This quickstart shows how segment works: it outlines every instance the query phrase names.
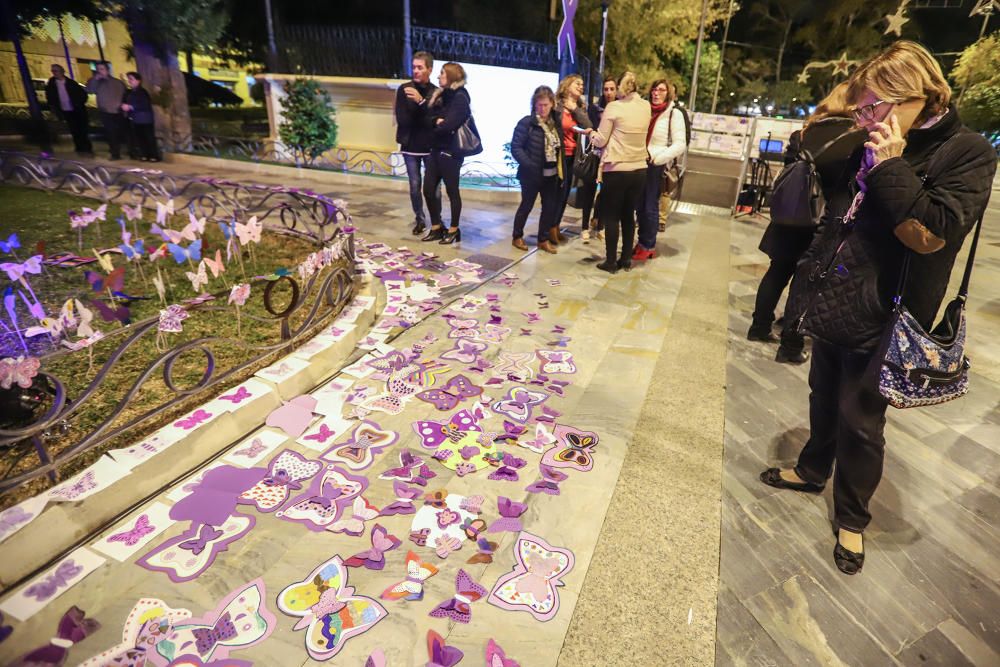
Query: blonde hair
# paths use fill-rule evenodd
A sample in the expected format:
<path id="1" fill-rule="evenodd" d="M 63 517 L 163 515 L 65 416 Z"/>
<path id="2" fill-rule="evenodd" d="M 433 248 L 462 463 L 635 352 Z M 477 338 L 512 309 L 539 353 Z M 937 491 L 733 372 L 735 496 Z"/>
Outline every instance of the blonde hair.
<path id="1" fill-rule="evenodd" d="M 621 98 L 637 91 L 638 88 L 635 74 L 630 71 L 625 71 L 620 76 L 617 83 L 618 87 L 618 96 Z"/>
<path id="2" fill-rule="evenodd" d="M 822 100 L 817 105 L 814 111 L 807 121 L 806 126 L 829 117 L 836 117 L 851 118 L 848 99 L 848 95 L 849 83 L 845 81 L 835 86 L 831 92 Z"/>
<path id="3" fill-rule="evenodd" d="M 560 81 L 557 89 L 556 96 L 557 100 L 561 103 L 562 101 L 570 96 L 570 87 L 577 81 L 583 82 L 583 77 L 578 74 L 570 74 Z M 578 101 L 579 101 L 580 106 L 585 106 L 585 96 L 582 94 Z"/>
<path id="4" fill-rule="evenodd" d="M 919 117 L 925 119 L 944 112 L 948 107 L 952 93 L 939 64 L 924 47 L 914 41 L 900 40 L 862 64 L 852 75 L 848 81 L 847 101 L 851 104 L 856 104 L 868 89 L 885 102 L 899 103 L 922 98 L 926 99 L 925 106 Z"/>
<path id="5" fill-rule="evenodd" d="M 446 74 L 448 82 L 448 87 L 452 89 L 456 89 L 464 86 L 466 82 L 466 74 L 464 69 L 459 63 L 453 62 L 449 62 L 444 64 L 442 68 Z"/>

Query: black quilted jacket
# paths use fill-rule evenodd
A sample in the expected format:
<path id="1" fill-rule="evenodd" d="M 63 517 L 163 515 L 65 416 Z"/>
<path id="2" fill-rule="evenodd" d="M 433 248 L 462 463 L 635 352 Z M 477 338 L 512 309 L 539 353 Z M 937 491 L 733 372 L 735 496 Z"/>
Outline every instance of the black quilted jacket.
<path id="1" fill-rule="evenodd" d="M 545 162 L 545 134 L 535 115 L 529 115 L 522 118 L 515 127 L 511 142 L 511 151 L 513 158 L 519 163 L 517 174 L 519 181 L 530 181 L 541 180 Z M 560 157 L 563 153 L 562 142 L 562 133 L 557 129 L 560 144 L 555 155 Z"/>
<path id="2" fill-rule="evenodd" d="M 867 175 L 868 191 L 852 226 L 841 223 L 858 187 L 853 177 L 828 200 L 820 231 L 796 270 L 786 310 L 799 331 L 836 345 L 866 352 L 875 348 L 888 321 L 906 249 L 893 230 L 906 220 L 914 219 L 946 244 L 940 250 L 927 254 L 911 253 L 910 267 L 903 295 L 903 303 L 924 327 L 930 328 L 947 290 L 951 270 L 966 235 L 986 209 L 997 161 L 996 154 L 986 139 L 962 126 L 954 107 L 939 122 L 928 128 L 910 130 L 902 157 L 884 161 Z M 851 174 L 859 167 L 863 148 L 852 157 Z"/>

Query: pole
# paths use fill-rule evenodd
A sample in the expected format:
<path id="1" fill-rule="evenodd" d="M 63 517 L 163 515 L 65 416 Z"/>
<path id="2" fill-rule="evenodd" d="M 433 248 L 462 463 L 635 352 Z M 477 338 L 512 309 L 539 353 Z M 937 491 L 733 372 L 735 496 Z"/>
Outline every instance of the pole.
<path id="1" fill-rule="evenodd" d="M 65 38 L 61 15 L 57 20 L 60 36 L 64 50 L 64 53 L 67 65 L 67 73 L 70 78 L 75 80 L 75 76 L 69 49 Z"/>
<path id="2" fill-rule="evenodd" d="M 92 20 L 92 24 L 94 29 L 96 39 L 99 52 L 99 57 L 102 62 L 106 62 L 106 60 L 103 49 L 100 32 L 99 25 L 95 20 Z"/>
<path id="3" fill-rule="evenodd" d="M 18 26 L 13 9 L 12 0 L 0 0 L 0 25 L 4 26 L 14 46 L 19 71 L 22 81 L 32 123 L 35 127 L 36 137 L 40 144 L 43 152 L 50 153 L 52 149 L 49 139 L 47 127 L 36 95 L 28 65 L 22 48 Z"/>
<path id="4" fill-rule="evenodd" d="M 403 21 L 403 33 L 404 37 L 403 44 L 403 54 L 402 52 L 403 64 L 402 73 L 407 76 L 412 76 L 412 64 L 413 56 L 411 30 L 411 15 L 410 0 L 403 0 L 403 8 L 404 12 Z"/>
<path id="5" fill-rule="evenodd" d="M 267 64 L 269 71 L 273 73 L 278 71 L 278 59 L 271 0 L 265 0 L 267 30 L 268 42 Z"/>
<path id="6" fill-rule="evenodd" d="M 690 113 L 694 113 L 696 109 L 696 98 L 701 55 L 705 31 L 705 25 L 707 14 L 708 0 L 703 0 L 699 28 L 699 34 L 696 49 L 694 65 L 694 71 L 692 75 L 692 82 L 690 94 L 689 107 Z"/>
<path id="7" fill-rule="evenodd" d="M 602 87 L 605 67 L 605 49 L 607 32 L 608 18 L 608 12 L 610 0 L 605 0 L 601 2 L 602 12 L 602 21 L 601 36 L 599 54 L 599 73 L 602 79 Z"/>
<path id="8" fill-rule="evenodd" d="M 719 90 L 721 82 L 721 77 L 731 18 L 733 10 L 734 0 L 730 0 L 725 24 L 724 33 L 720 50 L 720 56 L 716 79 L 713 94 L 711 109 L 710 113 L 715 114 L 716 112 Z"/>

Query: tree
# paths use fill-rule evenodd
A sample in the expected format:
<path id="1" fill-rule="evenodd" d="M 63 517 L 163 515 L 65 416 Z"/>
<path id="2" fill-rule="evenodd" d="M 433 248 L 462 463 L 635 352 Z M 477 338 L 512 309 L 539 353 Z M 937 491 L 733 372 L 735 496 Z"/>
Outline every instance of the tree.
<path id="1" fill-rule="evenodd" d="M 963 121 L 975 129 L 991 132 L 1000 131 L 1000 33 L 995 33 L 967 47 L 962 53 L 951 72 L 951 77 L 962 91 L 960 111 Z"/>
<path id="2" fill-rule="evenodd" d="M 309 79 L 290 80 L 285 87 L 286 96 L 282 99 L 283 117 L 279 130 L 281 139 L 293 152 L 297 164 L 303 163 L 310 164 L 325 152 L 336 145 L 337 133 L 337 126 L 334 118 L 335 112 L 329 96 L 315 80 Z"/>
<path id="3" fill-rule="evenodd" d="M 699 67 L 698 88 L 696 104 L 696 109 L 706 111 L 710 109 L 720 60 L 720 47 L 714 42 L 704 41 Z M 678 73 L 669 72 L 672 81 L 676 82 L 678 98 L 687 103 L 691 86 L 696 48 L 696 42 L 689 42 L 680 57 L 673 60 Z M 720 85 L 720 96 L 727 88 L 727 72 L 723 70 L 723 79 Z"/>
<path id="4" fill-rule="evenodd" d="M 751 5 L 750 11 L 756 22 L 761 26 L 772 36 L 781 35 L 781 40 L 778 48 L 775 66 L 775 81 L 781 81 L 784 57 L 793 26 L 800 20 L 811 4 L 808 0 L 765 0 Z"/>
<path id="5" fill-rule="evenodd" d="M 685 48 L 698 36 L 702 3 L 691 0 L 659 0 L 653 3 L 646 0 L 615 0 L 609 11 L 606 51 L 606 71 L 617 73 L 628 68 L 635 73 L 640 82 L 647 83 L 663 75 L 670 60 L 682 56 Z M 601 16 L 599 1 L 582 1 L 577 13 L 576 28 L 578 40 L 596 56 L 600 42 Z M 706 30 L 725 18 L 728 0 L 709 0 Z M 714 85 L 714 71 L 709 81 Z"/>

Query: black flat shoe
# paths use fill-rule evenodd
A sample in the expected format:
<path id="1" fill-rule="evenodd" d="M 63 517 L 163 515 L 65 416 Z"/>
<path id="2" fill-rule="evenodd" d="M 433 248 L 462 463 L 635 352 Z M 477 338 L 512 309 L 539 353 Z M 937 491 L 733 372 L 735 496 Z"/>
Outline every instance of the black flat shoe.
<path id="1" fill-rule="evenodd" d="M 420 240 L 426 242 L 439 240 L 443 238 L 445 232 L 443 227 L 438 227 L 436 228 L 432 227 L 428 233 Z"/>
<path id="2" fill-rule="evenodd" d="M 862 570 L 866 554 L 853 552 L 840 545 L 839 537 L 834 549 L 833 556 L 835 563 L 840 571 L 848 575 L 854 575 L 858 573 Z"/>
<path id="3" fill-rule="evenodd" d="M 618 269 L 626 271 L 626 272 L 631 271 L 632 267 L 632 263 L 630 259 L 624 260 L 619 260 L 617 264 Z"/>
<path id="4" fill-rule="evenodd" d="M 426 226 L 423 222 L 416 222 L 412 230 L 412 235 L 418 236 L 424 233 Z"/>
<path id="5" fill-rule="evenodd" d="M 461 241 L 461 230 L 457 228 L 454 232 L 448 231 L 450 232 L 445 233 L 439 242 L 439 244 L 445 245 L 449 244 L 453 244 Z"/>
<path id="6" fill-rule="evenodd" d="M 784 363 L 798 365 L 806 362 L 809 357 L 808 353 L 803 350 L 797 350 L 788 348 L 782 345 L 778 349 L 774 360 L 779 363 Z"/>
<path id="7" fill-rule="evenodd" d="M 756 342 L 775 343 L 780 343 L 778 337 L 774 335 L 770 328 L 766 329 L 758 329 L 751 327 L 747 334 L 747 340 Z"/>
<path id="8" fill-rule="evenodd" d="M 616 263 L 609 261 L 604 262 L 596 266 L 600 270 L 605 271 L 609 273 L 614 274 L 618 271 L 618 267 Z"/>
<path id="9" fill-rule="evenodd" d="M 760 482 L 776 488 L 811 493 L 819 493 L 823 491 L 824 486 L 806 482 L 802 483 L 791 482 L 781 477 L 779 468 L 769 468 L 759 475 Z"/>

